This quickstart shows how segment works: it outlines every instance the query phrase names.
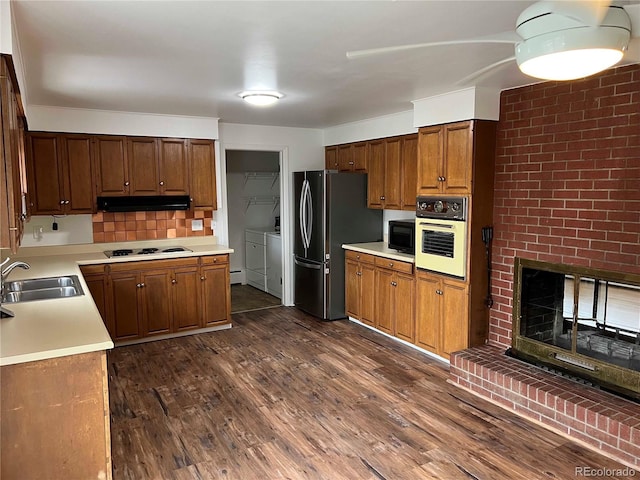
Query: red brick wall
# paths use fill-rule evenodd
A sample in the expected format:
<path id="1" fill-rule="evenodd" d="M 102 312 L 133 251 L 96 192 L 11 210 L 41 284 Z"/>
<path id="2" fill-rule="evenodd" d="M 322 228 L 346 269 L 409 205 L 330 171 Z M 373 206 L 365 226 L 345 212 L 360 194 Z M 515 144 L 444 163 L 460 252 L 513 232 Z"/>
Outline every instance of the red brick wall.
<path id="1" fill-rule="evenodd" d="M 514 256 L 547 261 L 627 272 L 640 273 L 640 65 L 632 65 L 609 70 L 599 75 L 572 82 L 547 82 L 502 92 L 496 157 L 492 288 L 495 302 L 491 312 L 489 342 L 510 346 Z"/>

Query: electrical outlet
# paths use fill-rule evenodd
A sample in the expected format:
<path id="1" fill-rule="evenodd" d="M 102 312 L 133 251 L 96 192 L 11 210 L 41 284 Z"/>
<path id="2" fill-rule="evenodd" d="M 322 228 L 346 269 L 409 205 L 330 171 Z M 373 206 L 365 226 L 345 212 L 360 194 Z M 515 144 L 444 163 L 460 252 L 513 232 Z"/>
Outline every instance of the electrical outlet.
<path id="1" fill-rule="evenodd" d="M 202 231 L 203 229 L 203 220 L 201 219 L 195 219 L 191 221 L 191 230 L 194 231 Z"/>

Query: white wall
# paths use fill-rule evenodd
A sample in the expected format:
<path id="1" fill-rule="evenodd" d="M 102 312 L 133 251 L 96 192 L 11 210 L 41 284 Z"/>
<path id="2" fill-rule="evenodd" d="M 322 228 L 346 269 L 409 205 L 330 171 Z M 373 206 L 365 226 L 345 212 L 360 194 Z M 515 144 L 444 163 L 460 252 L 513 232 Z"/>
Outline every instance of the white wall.
<path id="1" fill-rule="evenodd" d="M 83 133 L 162 137 L 174 137 L 218 139 L 218 119 L 211 117 L 201 117 L 154 114 L 54 107 L 31 105 L 28 110 L 28 117 L 29 129 L 33 131 L 48 131 L 72 133 Z"/>
<path id="2" fill-rule="evenodd" d="M 413 110 L 402 112 L 335 126 L 327 128 L 323 131 L 324 135 L 324 145 L 334 145 L 366 140 L 388 137 L 413 133 L 417 132 L 417 128 L 413 126 Z"/>
<path id="3" fill-rule="evenodd" d="M 293 305 L 293 274 L 292 247 L 294 207 L 293 197 L 292 172 L 324 168 L 324 154 L 322 130 L 313 129 L 293 128 L 220 123 L 220 149 L 221 171 L 225 172 L 226 159 L 225 150 L 280 151 L 281 191 L 281 228 L 283 244 L 283 305 Z M 228 244 L 228 213 L 226 181 L 221 181 L 221 192 L 222 200 L 219 204 L 217 235 L 221 244 Z"/>
<path id="4" fill-rule="evenodd" d="M 34 216 L 26 223 L 23 237 L 21 243 L 21 247 L 84 244 L 93 242 L 92 225 L 92 215 L 72 215 L 56 217 L 55 220 L 58 226 L 58 230 L 53 230 L 54 216 Z"/>
<path id="5" fill-rule="evenodd" d="M 11 3 L 10 1 L 0 0 L 0 53 L 5 54 L 13 54 L 13 30 L 12 26 Z"/>

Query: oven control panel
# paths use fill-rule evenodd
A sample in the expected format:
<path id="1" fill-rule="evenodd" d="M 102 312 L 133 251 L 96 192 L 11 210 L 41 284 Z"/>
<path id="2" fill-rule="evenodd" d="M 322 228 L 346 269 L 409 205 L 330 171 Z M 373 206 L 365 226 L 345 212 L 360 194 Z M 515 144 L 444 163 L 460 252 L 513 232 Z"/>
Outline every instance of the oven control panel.
<path id="1" fill-rule="evenodd" d="M 416 200 L 416 215 L 420 218 L 436 218 L 458 220 L 465 220 L 467 216 L 467 197 L 433 197 L 419 196 Z"/>

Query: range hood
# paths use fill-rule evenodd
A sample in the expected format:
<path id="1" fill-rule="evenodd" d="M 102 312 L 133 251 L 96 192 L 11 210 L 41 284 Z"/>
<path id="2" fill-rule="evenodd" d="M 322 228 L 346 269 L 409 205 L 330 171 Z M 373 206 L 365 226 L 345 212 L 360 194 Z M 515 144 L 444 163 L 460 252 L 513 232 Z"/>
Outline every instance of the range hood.
<path id="1" fill-rule="evenodd" d="M 110 212 L 158 211 L 187 210 L 190 208 L 190 197 L 186 195 L 174 196 L 124 196 L 102 197 L 97 197 L 97 202 L 98 210 Z"/>

